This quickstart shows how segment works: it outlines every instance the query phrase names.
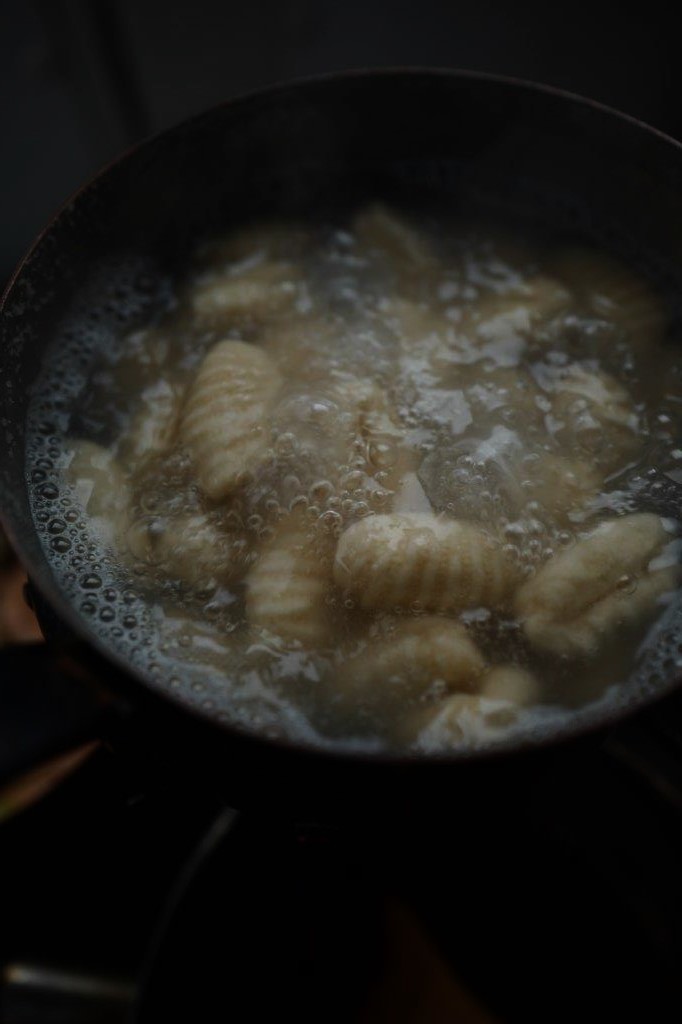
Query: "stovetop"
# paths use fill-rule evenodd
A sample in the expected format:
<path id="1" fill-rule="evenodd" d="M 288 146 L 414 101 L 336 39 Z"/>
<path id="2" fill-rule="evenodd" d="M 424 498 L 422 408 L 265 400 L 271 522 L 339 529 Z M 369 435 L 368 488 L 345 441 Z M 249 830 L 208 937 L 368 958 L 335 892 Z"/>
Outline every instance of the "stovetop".
<path id="1" fill-rule="evenodd" d="M 1 1023 L 256 1020 L 295 1014 L 298 1021 L 395 1022 L 574 1020 L 578 1014 L 641 1014 L 655 1021 L 672 1020 L 682 995 L 680 971 L 682 905 L 679 754 L 671 721 L 682 722 L 679 700 L 662 715 L 642 717 L 576 759 L 558 762 L 516 799 L 461 790 L 426 816 L 414 806 L 399 819 L 381 814 L 337 826 L 225 807 L 217 793 L 170 779 L 141 780 L 124 755 L 100 747 L 73 776 L 42 801 L 2 825 L 0 863 L 4 885 L 0 961 L 4 966 L 0 1005 Z"/>
<path id="2" fill-rule="evenodd" d="M 675 695 L 627 721 L 606 737 L 539 763 L 537 775 L 517 784 L 505 776 L 486 790 L 454 779 L 451 797 L 416 805 L 366 808 L 340 822 L 302 820 L 286 810 L 226 807 L 219 785 L 184 771 L 175 778 L 150 775 L 125 749 L 86 747 L 60 769 L 66 780 L 50 789 L 54 775 L 13 796 L 14 806 L 29 805 L 9 818 L 0 798 L 0 872 L 4 883 L 0 929 L 0 1024 L 131 1024 L 257 1020 L 295 1014 L 298 1022 L 421 1024 L 575 1020 L 579 1016 L 641 1016 L 648 1020 L 676 1019 L 682 995 L 682 696 Z M 6 567 L 0 580 L 0 641 L 35 639 L 37 629 L 21 599 L 22 571 Z"/>

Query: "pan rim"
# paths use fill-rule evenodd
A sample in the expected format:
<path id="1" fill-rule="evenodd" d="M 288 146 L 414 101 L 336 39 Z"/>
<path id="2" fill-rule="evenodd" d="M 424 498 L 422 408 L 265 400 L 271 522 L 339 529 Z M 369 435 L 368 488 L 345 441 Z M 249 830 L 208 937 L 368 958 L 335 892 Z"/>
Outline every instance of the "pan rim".
<path id="1" fill-rule="evenodd" d="M 267 737 L 231 721 L 223 721 L 167 687 L 162 688 L 140 667 L 135 665 L 91 627 L 67 597 L 44 551 L 32 518 L 27 532 L 25 523 L 0 506 L 0 520 L 33 585 L 77 639 L 100 656 L 122 676 L 142 685 L 147 693 L 165 701 L 204 726 L 212 727 L 225 735 L 294 754 L 332 761 L 409 767 L 487 762 L 512 754 L 521 756 L 560 746 L 594 735 L 668 696 L 679 687 L 681 680 L 674 678 L 661 685 L 655 693 L 641 692 L 630 695 L 624 705 L 598 709 L 589 714 L 590 704 L 568 718 L 568 724 L 549 728 L 547 736 L 513 736 L 483 746 L 431 753 L 414 751 L 373 751 L 328 747 L 306 740 Z M 413 66 L 374 68 L 356 68 L 287 80 L 234 96 L 186 118 L 168 128 L 150 134 L 104 165 L 66 199 L 37 236 L 11 275 L 0 300 L 0 318 L 20 278 L 44 240 L 62 218 L 110 172 L 158 140 L 186 131 L 189 127 L 222 111 L 248 110 L 249 106 L 326 85 L 330 87 L 347 80 L 430 78 L 434 80 L 445 78 L 499 85 L 520 92 L 542 94 L 623 123 L 681 153 L 682 143 L 638 118 L 603 103 L 562 88 L 511 76 L 464 69 Z M 40 545 L 44 564 L 39 565 L 22 538 L 24 533 Z"/>

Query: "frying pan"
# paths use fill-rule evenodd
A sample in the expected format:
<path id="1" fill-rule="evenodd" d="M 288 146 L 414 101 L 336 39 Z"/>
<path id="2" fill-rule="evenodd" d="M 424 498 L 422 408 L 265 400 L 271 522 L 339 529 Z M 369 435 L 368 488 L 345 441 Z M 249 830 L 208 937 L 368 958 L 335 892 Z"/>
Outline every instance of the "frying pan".
<path id="1" fill-rule="evenodd" d="M 632 692 L 619 707 L 589 706 L 535 741 L 511 740 L 491 748 L 427 757 L 322 750 L 306 743 L 266 738 L 231 724 L 151 672 L 141 654 L 84 613 L 83 593 L 54 572 L 36 528 L 30 497 L 37 466 L 27 456 L 27 418 L 40 387 L 44 355 L 87 335 L 107 344 L 151 315 L 163 299 L 157 282 L 180 275 L 197 240 L 256 218 L 330 215 L 377 195 L 389 202 L 433 201 L 457 210 L 506 211 L 526 222 L 595 239 L 655 276 L 667 294 L 682 294 L 682 147 L 655 130 L 593 102 L 538 85 L 464 71 L 390 70 L 347 73 L 278 87 L 219 106 L 141 144 L 98 175 L 66 204 L 25 257 L 7 289 L 2 309 L 0 359 L 2 462 L 0 471 L 3 523 L 30 579 L 31 595 L 48 643 L 47 648 L 5 653 L 0 698 L 0 771 L 5 779 L 86 737 L 100 735 L 135 746 L 164 763 L 207 767 L 239 791 L 239 799 L 252 792 L 376 794 L 401 777 L 419 790 L 474 773 L 500 779 L 509 767 L 532 766 L 565 744 L 607 727 L 678 686 L 674 671 L 652 692 Z M 41 485 L 43 503 L 58 500 L 47 468 Z"/>

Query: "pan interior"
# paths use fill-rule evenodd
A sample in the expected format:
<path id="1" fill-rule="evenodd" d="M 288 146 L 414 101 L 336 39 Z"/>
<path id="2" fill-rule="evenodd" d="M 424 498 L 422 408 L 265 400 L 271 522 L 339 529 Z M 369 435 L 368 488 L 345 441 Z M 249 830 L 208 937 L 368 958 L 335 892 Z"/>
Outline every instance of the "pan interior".
<path id="1" fill-rule="evenodd" d="M 248 658 L 230 656 L 224 633 L 234 630 L 234 650 L 246 650 L 238 629 L 244 631 L 242 587 L 212 588 L 200 596 L 173 587 L 152 567 L 118 557 L 106 509 L 89 516 L 67 473 L 74 441 L 84 439 L 109 451 L 129 425 L 136 389 L 156 386 L 153 358 L 154 331 L 175 339 L 173 358 L 189 380 L 204 353 L 221 338 L 221 328 L 192 331 L 183 320 L 183 272 L 171 274 L 131 256 L 98 272 L 48 352 L 29 412 L 28 467 L 32 512 L 42 544 L 66 597 L 95 634 L 154 686 L 207 715 L 259 735 L 342 751 L 382 752 L 410 745 L 352 724 L 339 728 L 319 703 L 329 698 L 328 690 L 311 702 L 304 694 L 321 686 L 321 674 L 335 671 L 296 645 L 269 661 L 273 641 L 249 634 Z M 561 657 L 548 671 L 552 681 L 540 705 L 524 711 L 500 732 L 471 730 L 451 741 L 454 749 L 477 750 L 496 744 L 543 741 L 654 691 L 681 666 L 676 627 L 679 606 L 672 602 L 645 637 L 643 629 L 609 645 L 591 665 Z M 570 251 L 587 239 L 574 229 L 542 228 L 515 214 L 482 204 L 472 218 L 470 200 L 466 217 L 459 211 L 449 220 L 441 204 L 431 202 L 409 212 L 410 223 L 424 225 L 424 237 L 448 239 L 464 296 L 488 274 L 492 277 L 536 272 L 543 253 Z M 350 249 L 352 215 L 338 211 L 333 223 L 322 217 L 303 226 L 316 240 L 307 271 L 317 276 L 316 286 L 353 326 L 343 338 L 344 357 L 339 364 L 364 379 L 394 355 L 394 343 L 356 317 L 359 305 L 381 285 Z M 644 451 L 630 461 L 622 459 L 599 493 L 596 515 L 654 510 L 673 522 L 679 515 L 676 438 L 655 428 L 656 415 L 647 410 Z M 459 465 L 508 429 L 478 413 L 480 423 L 457 425 L 454 407 L 439 413 L 440 388 L 426 389 L 416 404 L 432 403 L 413 424 L 425 454 L 419 480 L 437 504 L 439 460 Z M 470 394 L 519 363 L 506 338 L 491 342 L 489 358 L 473 364 Z M 507 622 L 496 620 L 493 660 L 524 659 L 523 641 Z M 540 377 L 563 359 L 556 335 L 548 335 L 551 354 L 537 354 L 529 364 Z M 527 537 L 516 549 L 526 572 L 543 563 L 538 544 Z M 659 367 L 653 361 L 637 381 L 639 408 L 655 386 Z M 482 638 L 494 628 L 473 611 L 467 618 L 468 629 Z M 416 744 L 417 754 L 443 753 L 443 740 Z M 596 332 L 597 341 L 580 351 L 595 356 L 600 320 L 581 325 L 583 333 Z M 553 543 L 567 543 L 584 524 L 577 522 L 557 534 Z M 617 372 L 622 353 L 618 347 L 600 363 Z M 475 517 L 478 512 L 454 493 L 456 512 Z M 506 245 L 519 248 L 506 266 L 498 254 Z M 472 469 L 462 485 L 467 492 L 478 478 Z M 674 345 L 674 324 L 663 351 Z M 457 289 L 454 277 L 438 287 Z M 101 311 L 114 307 L 115 318 L 103 317 Z M 249 337 L 247 328 L 227 335 Z M 541 656 L 532 666 L 544 672 Z M 570 334 L 570 317 L 561 329 Z M 257 510 L 267 517 L 262 500 Z"/>
<path id="2" fill-rule="evenodd" d="M 64 618 L 149 686 L 208 717 L 266 737 L 286 735 L 305 747 L 381 752 L 371 739 L 323 736 L 294 709 L 280 705 L 240 715 L 218 677 L 175 670 L 152 607 L 139 586 L 105 547 L 64 485 L 62 470 L 69 438 L 85 436 L 106 447 L 114 441 L 122 410 L 92 400 L 106 395 L 106 355 L 120 351 L 121 339 L 167 311 L 198 242 L 250 222 L 282 217 L 339 224 L 362 203 L 378 198 L 411 214 L 438 221 L 440 210 L 453 217 L 504 224 L 521 233 L 597 245 L 617 255 L 657 287 L 669 304 L 668 352 L 678 344 L 682 265 L 682 177 L 680 155 L 674 144 L 619 116 L 547 90 L 466 74 L 392 72 L 303 84 L 220 108 L 149 142 L 99 178 L 69 205 L 37 244 L 10 291 L 4 313 L 0 376 L 7 379 L 6 458 L 0 467 L 8 521 L 34 579 L 58 606 L 63 599 Z M 501 740 L 499 746 L 540 742 L 579 731 L 673 685 L 679 673 L 679 606 L 670 605 L 644 644 L 638 666 L 628 682 L 569 714 L 551 710 Z M 675 480 L 655 478 L 646 489 L 646 507 L 680 520 Z"/>

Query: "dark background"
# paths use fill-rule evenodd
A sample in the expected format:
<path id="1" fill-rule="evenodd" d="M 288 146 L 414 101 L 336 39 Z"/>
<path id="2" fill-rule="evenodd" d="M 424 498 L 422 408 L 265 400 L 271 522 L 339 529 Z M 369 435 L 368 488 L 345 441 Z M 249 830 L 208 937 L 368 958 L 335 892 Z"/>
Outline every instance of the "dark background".
<path id="1" fill-rule="evenodd" d="M 246 3 L 210 0 L 0 0 L 0 89 L 2 116 L 0 179 L 0 277 L 2 282 L 48 217 L 79 184 L 129 144 L 228 97 L 283 79 L 352 67 L 399 65 L 447 66 L 492 71 L 558 85 L 614 106 L 682 138 L 682 64 L 674 16 L 658 1 L 636 5 L 636 12 L 599 0 L 589 3 L 514 3 L 509 0 L 394 0 L 250 0 Z"/>

